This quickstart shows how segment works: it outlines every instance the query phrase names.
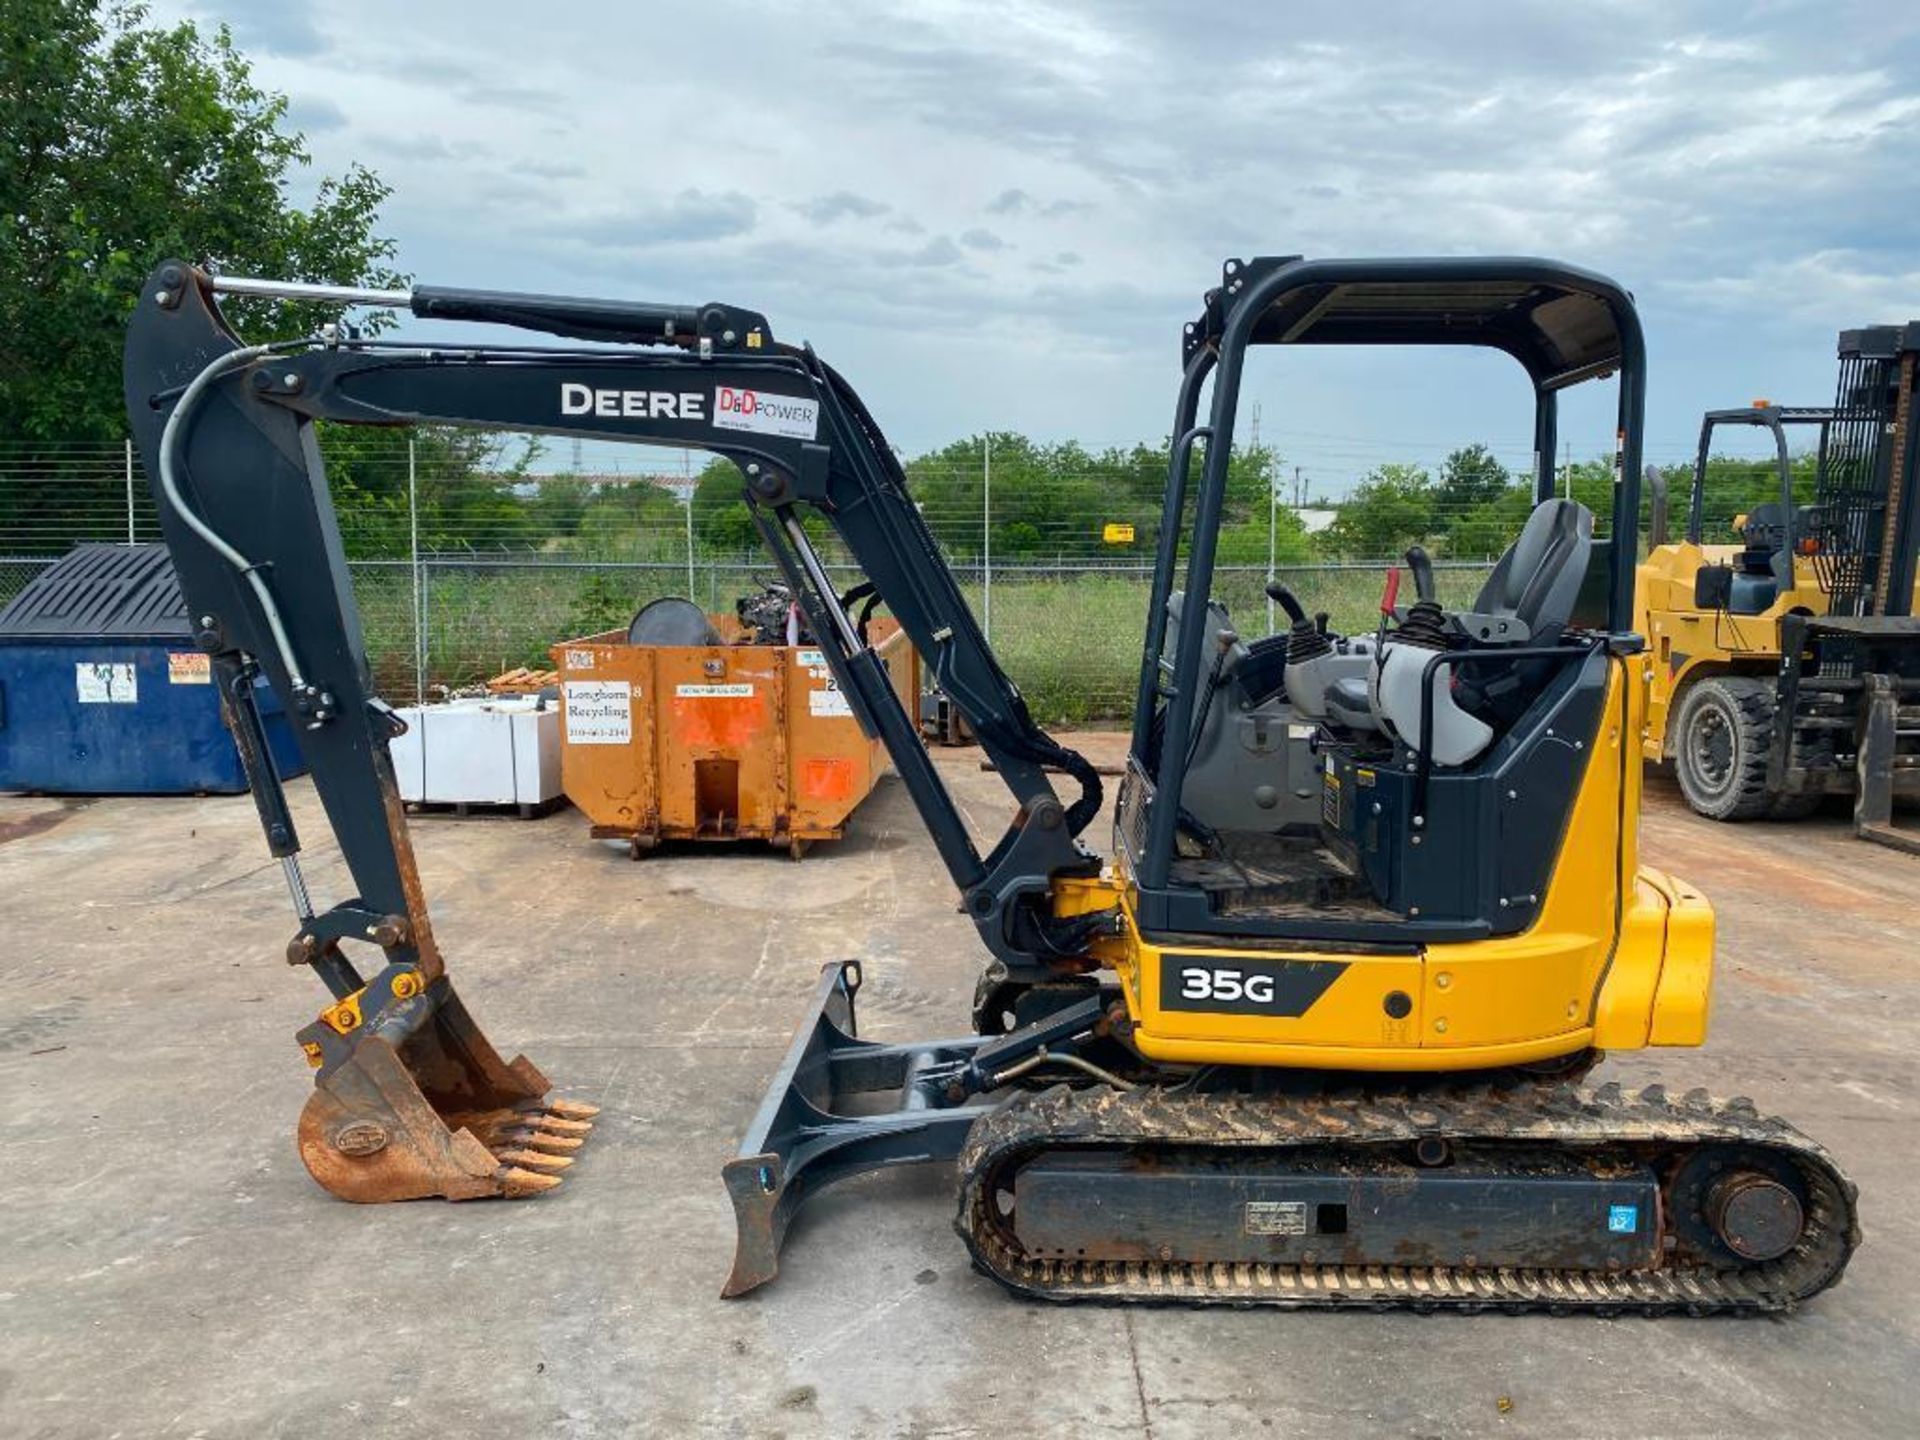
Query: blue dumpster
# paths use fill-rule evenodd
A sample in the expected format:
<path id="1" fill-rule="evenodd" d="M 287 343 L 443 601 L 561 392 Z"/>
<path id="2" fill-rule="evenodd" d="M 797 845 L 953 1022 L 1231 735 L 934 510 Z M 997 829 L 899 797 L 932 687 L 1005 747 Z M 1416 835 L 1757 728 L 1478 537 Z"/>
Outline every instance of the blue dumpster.
<path id="1" fill-rule="evenodd" d="M 81 544 L 38 576 L 0 612 L 0 790 L 72 794 L 239 793 L 248 788 L 205 656 L 193 643 L 184 603 L 164 545 Z M 274 765 L 284 779 L 304 772 L 293 732 L 272 690 L 261 681 L 258 692 Z"/>

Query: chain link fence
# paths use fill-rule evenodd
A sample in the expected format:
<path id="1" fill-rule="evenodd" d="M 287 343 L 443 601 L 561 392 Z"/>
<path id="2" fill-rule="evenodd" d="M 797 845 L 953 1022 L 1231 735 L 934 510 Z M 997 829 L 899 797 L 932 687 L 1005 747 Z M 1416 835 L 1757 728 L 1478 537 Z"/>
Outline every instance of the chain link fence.
<path id="1" fill-rule="evenodd" d="M 432 432 L 376 432 L 389 438 L 383 451 L 327 455 L 371 664 L 380 690 L 395 701 L 425 698 L 521 665 L 544 668 L 550 647 L 569 638 L 625 626 L 641 604 L 666 595 L 684 596 L 720 612 L 779 576 L 750 529 L 735 480 L 682 465 L 678 473 L 586 467 L 576 451 L 572 473 L 535 471 L 536 442 L 498 438 L 486 452 L 439 443 Z M 1045 724 L 1121 719 L 1133 704 L 1163 474 L 1136 453 L 1131 470 L 1111 454 L 1077 469 L 1019 473 L 991 454 L 978 466 L 909 465 L 914 497 L 1006 669 Z M 1287 625 L 1264 591 L 1276 578 L 1341 631 L 1374 626 L 1384 571 L 1403 542 L 1382 541 L 1354 557 L 1356 526 L 1342 536 L 1343 502 L 1294 504 L 1278 474 L 1224 528 L 1213 590 L 1248 639 Z M 0 605 L 75 542 L 158 539 L 155 511 L 132 447 L 117 443 L 0 450 Z M 1468 516 L 1435 504 L 1404 524 L 1434 548 L 1443 600 L 1470 603 L 1526 510 L 1525 492 L 1509 489 Z M 819 526 L 817 542 L 834 581 L 847 589 L 862 577 L 829 529 Z M 1515 513 L 1511 524 L 1479 524 L 1499 505 Z"/>
<path id="2" fill-rule="evenodd" d="M 639 606 L 660 596 L 690 596 L 712 611 L 730 611 L 736 598 L 755 593 L 776 573 L 770 561 L 714 561 L 696 557 L 691 587 L 684 564 L 423 555 L 417 561 L 350 561 L 375 678 L 386 695 L 432 695 L 438 687 L 471 684 L 518 665 L 547 666 L 549 647 L 569 638 L 625 626 Z M 990 579 L 981 566 L 954 567 L 970 607 L 981 616 L 992 593 L 994 651 L 1045 724 L 1075 723 L 1124 717 L 1132 707 L 1151 570 L 1140 566 L 995 566 Z M 1322 565 L 1279 568 L 1272 574 L 1314 608 L 1328 610 L 1336 628 L 1370 628 L 1382 585 L 1380 565 Z M 1247 637 L 1267 633 L 1266 568 L 1239 565 L 1216 570 L 1214 592 L 1239 617 Z M 1453 604 L 1472 600 L 1490 569 L 1485 563 L 1439 565 L 1441 596 Z M 863 578 L 852 564 L 832 564 L 827 573 L 843 591 Z"/>

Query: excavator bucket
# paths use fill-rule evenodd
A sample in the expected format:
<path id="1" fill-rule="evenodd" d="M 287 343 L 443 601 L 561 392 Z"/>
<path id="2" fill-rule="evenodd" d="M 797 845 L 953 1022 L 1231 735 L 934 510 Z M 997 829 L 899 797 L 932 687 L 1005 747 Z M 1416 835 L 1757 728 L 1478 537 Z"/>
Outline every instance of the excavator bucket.
<path id="1" fill-rule="evenodd" d="M 440 1196 L 452 1200 L 529 1197 L 557 1187 L 590 1133 L 597 1106 L 547 1096 L 549 1081 L 524 1055 L 504 1062 L 444 978 L 419 996 L 397 999 L 375 1019 L 340 1036 L 327 1014 L 300 1036 L 311 1058 L 317 1045 L 329 1053 L 299 1121 L 297 1146 L 312 1177 L 333 1195 L 360 1204 Z"/>

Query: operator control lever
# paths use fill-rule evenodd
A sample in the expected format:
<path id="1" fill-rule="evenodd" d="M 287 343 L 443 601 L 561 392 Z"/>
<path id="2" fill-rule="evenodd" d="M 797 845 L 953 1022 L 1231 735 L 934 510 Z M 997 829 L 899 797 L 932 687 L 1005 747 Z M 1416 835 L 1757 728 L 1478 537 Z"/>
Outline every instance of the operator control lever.
<path id="1" fill-rule="evenodd" d="M 1422 546 L 1412 545 L 1405 553 L 1405 558 L 1418 598 L 1401 621 L 1393 636 L 1398 642 L 1440 651 L 1448 646 L 1445 612 L 1438 599 L 1431 559 Z"/>
<path id="2" fill-rule="evenodd" d="M 1437 592 L 1431 558 L 1422 546 L 1416 544 L 1408 548 L 1404 557 L 1413 580 L 1418 602 L 1437 602 Z"/>
<path id="3" fill-rule="evenodd" d="M 1268 597 L 1277 603 L 1286 614 L 1293 625 L 1298 626 L 1309 623 L 1303 607 L 1287 586 L 1277 581 L 1269 581 L 1265 587 L 1265 592 Z"/>
<path id="4" fill-rule="evenodd" d="M 1315 619 L 1309 619 L 1303 607 L 1287 586 L 1273 580 L 1265 587 L 1267 595 L 1280 605 L 1290 620 L 1287 657 L 1288 665 L 1304 663 L 1330 651 L 1333 647 L 1326 633 L 1327 616 L 1323 613 Z"/>

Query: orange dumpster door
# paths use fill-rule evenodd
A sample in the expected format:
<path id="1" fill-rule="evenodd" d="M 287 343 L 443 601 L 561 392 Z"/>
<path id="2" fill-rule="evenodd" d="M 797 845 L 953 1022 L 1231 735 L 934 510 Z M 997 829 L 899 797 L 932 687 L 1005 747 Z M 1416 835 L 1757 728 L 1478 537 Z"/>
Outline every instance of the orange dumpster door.
<path id="1" fill-rule="evenodd" d="M 787 766 L 779 719 L 784 699 L 783 648 L 774 647 L 662 648 L 656 660 L 660 707 L 667 722 L 658 729 L 658 767 L 663 821 L 668 831 L 701 837 L 770 836 L 785 829 Z"/>

